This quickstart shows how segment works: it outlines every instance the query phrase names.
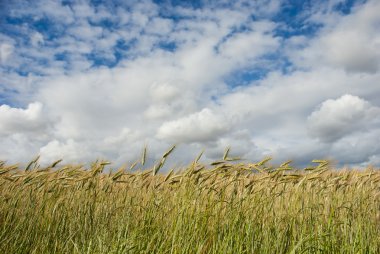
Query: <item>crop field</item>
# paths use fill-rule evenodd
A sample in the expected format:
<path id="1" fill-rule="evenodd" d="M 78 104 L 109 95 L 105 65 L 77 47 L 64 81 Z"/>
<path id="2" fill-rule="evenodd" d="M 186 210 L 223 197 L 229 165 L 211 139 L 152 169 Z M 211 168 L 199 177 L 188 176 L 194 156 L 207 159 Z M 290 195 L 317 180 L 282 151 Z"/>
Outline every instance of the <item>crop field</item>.
<path id="1" fill-rule="evenodd" d="M 372 168 L 361 170 L 332 170 L 326 161 L 314 161 L 313 167 L 302 169 L 291 168 L 288 162 L 272 167 L 268 159 L 255 163 L 241 163 L 228 158 L 228 150 L 222 161 L 202 165 L 197 159 L 186 167 L 163 173 L 159 171 L 170 150 L 154 168 L 143 169 L 144 161 L 124 168 L 108 170 L 108 162 L 96 161 L 91 167 L 59 165 L 59 161 L 48 167 L 40 167 L 36 159 L 25 168 L 0 162 L 0 253 L 204 253 L 376 253 L 380 253 L 380 171 Z"/>

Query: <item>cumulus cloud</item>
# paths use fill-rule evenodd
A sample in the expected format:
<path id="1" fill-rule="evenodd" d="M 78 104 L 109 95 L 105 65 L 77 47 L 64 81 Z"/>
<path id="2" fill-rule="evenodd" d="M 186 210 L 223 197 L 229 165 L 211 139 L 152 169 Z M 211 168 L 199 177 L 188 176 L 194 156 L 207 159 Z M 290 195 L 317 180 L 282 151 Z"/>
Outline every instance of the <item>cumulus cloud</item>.
<path id="1" fill-rule="evenodd" d="M 7 105 L 0 105 L 0 135 L 5 135 L 17 133 L 22 133 L 26 132 L 32 134 L 33 136 L 33 132 L 43 132 L 47 128 L 47 124 L 46 120 L 43 115 L 42 106 L 43 106 L 40 102 L 36 102 L 28 105 L 27 109 L 17 108 L 13 108 Z"/>
<path id="2" fill-rule="evenodd" d="M 308 121 L 310 134 L 324 142 L 333 142 L 358 130 L 365 130 L 366 127 L 370 122 L 380 118 L 380 108 L 372 107 L 370 103 L 356 96 L 347 94 L 335 100 L 328 99 L 321 104 L 320 108 L 315 111 L 308 117 Z"/>
<path id="3" fill-rule="evenodd" d="M 206 108 L 201 111 L 190 115 L 185 117 L 163 123 L 158 130 L 157 135 L 158 138 L 168 140 L 175 143 L 183 142 L 188 143 L 209 141 L 214 139 L 228 131 L 230 127 L 231 123 L 227 118 L 221 115 L 216 114 L 210 109 Z"/>
<path id="4" fill-rule="evenodd" d="M 0 105 L 0 159 L 26 161 L 40 152 L 46 162 L 62 158 L 69 162 L 84 162 L 105 157 L 119 164 L 136 159 L 144 145 L 148 144 L 150 160 L 155 161 L 172 143 L 180 143 L 176 155 L 177 161 L 189 161 L 205 148 L 205 159 L 217 159 L 221 157 L 226 146 L 231 146 L 233 155 L 240 155 L 252 161 L 271 154 L 280 160 L 294 159 L 300 164 L 329 155 L 349 164 L 362 165 L 378 161 L 380 151 L 374 146 L 380 125 L 378 114 L 380 105 L 379 38 L 379 1 L 357 2 L 349 13 L 341 13 L 335 10 L 338 1 L 319 2 L 297 14 L 295 25 L 288 21 L 282 11 L 288 5 L 280 1 L 262 1 L 206 2 L 199 8 L 181 4 L 158 4 L 152 1 L 128 2 L 113 4 L 82 1 L 62 4 L 56 1 L 34 1 L 29 8 L 19 8 L 20 1 L 6 5 L 10 21 L 29 19 L 26 23 L 1 23 L 0 68 L 0 102 L 10 105 Z"/>
<path id="5" fill-rule="evenodd" d="M 88 159 L 90 163 L 91 155 L 88 147 L 82 143 L 75 142 L 73 139 L 68 139 L 67 141 L 63 142 L 57 140 L 53 140 L 44 146 L 40 148 L 39 154 L 41 155 L 41 163 L 47 163 L 61 159 L 65 159 L 65 163 L 72 163 L 87 162 L 84 160 Z"/>

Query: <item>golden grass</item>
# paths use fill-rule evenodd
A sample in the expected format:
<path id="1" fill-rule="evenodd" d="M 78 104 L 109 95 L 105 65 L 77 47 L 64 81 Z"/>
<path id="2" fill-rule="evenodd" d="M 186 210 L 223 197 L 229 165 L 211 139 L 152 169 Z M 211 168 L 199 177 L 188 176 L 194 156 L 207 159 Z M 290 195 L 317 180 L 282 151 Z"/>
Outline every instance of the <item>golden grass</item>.
<path id="1" fill-rule="evenodd" d="M 292 168 L 289 161 L 277 166 L 268 165 L 270 158 L 257 163 L 239 163 L 236 158 L 228 158 L 229 149 L 224 153 L 223 160 L 206 165 L 199 163 L 200 156 L 192 163 L 182 170 L 172 169 L 166 174 L 159 173 L 168 155 L 175 149 L 174 145 L 152 169 L 134 169 L 145 165 L 146 147 L 143 152 L 141 163 L 106 173 L 104 168 L 111 163 L 103 161 L 94 162 L 90 168 L 72 165 L 58 166 L 61 161 L 57 161 L 44 168 L 39 167 L 37 157 L 23 170 L 18 167 L 0 162 L 0 253 L 380 253 L 380 171 L 375 169 L 357 170 L 331 170 L 327 161 L 313 161 L 317 166 L 301 169 Z"/>

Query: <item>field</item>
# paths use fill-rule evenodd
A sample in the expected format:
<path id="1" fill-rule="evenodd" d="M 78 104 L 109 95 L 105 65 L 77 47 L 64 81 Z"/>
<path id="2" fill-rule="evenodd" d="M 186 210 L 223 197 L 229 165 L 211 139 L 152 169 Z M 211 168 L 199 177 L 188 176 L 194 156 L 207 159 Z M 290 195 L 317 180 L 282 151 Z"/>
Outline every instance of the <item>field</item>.
<path id="1" fill-rule="evenodd" d="M 357 170 L 334 170 L 324 161 L 314 161 L 315 167 L 303 169 L 294 169 L 287 163 L 274 167 L 269 165 L 270 161 L 266 160 L 256 163 L 240 163 L 228 157 L 228 150 L 222 160 L 206 165 L 196 160 L 185 168 L 173 170 L 164 174 L 159 172 L 170 150 L 154 168 L 142 170 L 144 161 L 125 168 L 115 169 L 109 173 L 105 169 L 108 162 L 97 161 L 89 169 L 81 166 L 59 166 L 58 161 L 49 167 L 39 167 L 37 160 L 31 162 L 26 169 L 0 163 L 0 253 L 213 253 L 370 253 L 380 253 L 380 171 L 375 169 Z"/>

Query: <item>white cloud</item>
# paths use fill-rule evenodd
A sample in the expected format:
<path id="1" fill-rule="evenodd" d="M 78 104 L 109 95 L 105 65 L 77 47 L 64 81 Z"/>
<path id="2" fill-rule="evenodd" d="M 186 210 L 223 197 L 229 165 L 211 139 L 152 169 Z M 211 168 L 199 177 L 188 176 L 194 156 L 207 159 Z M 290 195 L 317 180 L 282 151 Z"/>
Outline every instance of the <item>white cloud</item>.
<path id="1" fill-rule="evenodd" d="M 336 142 L 332 145 L 330 150 L 330 154 L 333 154 L 335 159 L 339 159 L 340 162 L 348 165 L 352 165 L 365 166 L 373 162 L 375 158 L 379 156 L 380 150 L 378 145 L 380 141 L 380 129 L 378 124 L 376 128 L 369 129 L 365 131 L 353 133 L 344 137 Z"/>
<path id="2" fill-rule="evenodd" d="M 175 143 L 186 142 L 184 143 L 201 142 L 213 140 L 228 131 L 232 123 L 224 116 L 215 114 L 211 109 L 206 108 L 201 111 L 182 118 L 166 122 L 162 124 L 157 133 L 157 138 L 168 140 Z"/>
<path id="3" fill-rule="evenodd" d="M 305 44 L 303 50 L 293 51 L 291 56 L 294 62 L 301 67 L 330 66 L 336 68 L 341 68 L 348 72 L 365 73 L 375 73 L 379 70 L 380 62 L 380 25 L 379 27 L 380 17 L 378 14 L 380 11 L 380 1 L 372 0 L 356 7 L 350 15 L 342 16 L 338 16 L 334 13 L 322 14 L 319 11 L 311 20 L 324 24 L 324 26 L 315 38 Z"/>
<path id="4" fill-rule="evenodd" d="M 61 2 L 55 1 L 35 1 L 36 5 L 37 5 L 33 12 L 35 12 L 36 16 L 48 16 L 48 17 L 60 22 L 64 23 L 65 25 L 69 25 L 73 23 L 75 21 L 74 16 L 73 9 L 69 7 L 71 6 L 65 5 L 65 6 L 60 3 Z M 27 7 L 25 11 L 29 10 L 27 9 Z"/>
<path id="5" fill-rule="evenodd" d="M 121 145 L 121 144 L 126 142 L 128 143 L 137 141 L 142 138 L 141 134 L 139 131 L 135 131 L 128 128 L 123 128 L 120 133 L 120 134 L 116 136 L 112 136 L 108 137 L 104 140 L 106 144 L 113 145 L 117 145 L 115 146 Z"/>
<path id="6" fill-rule="evenodd" d="M 31 37 L 31 42 L 34 47 L 40 46 L 39 45 L 44 43 L 44 39 L 42 34 L 38 32 L 35 32 Z"/>
<path id="7" fill-rule="evenodd" d="M 27 109 L 17 108 L 13 108 L 7 105 L 0 105 L 0 135 L 4 135 L 16 133 L 31 132 L 42 132 L 46 130 L 47 126 L 46 118 L 44 119 L 42 108 L 42 103 L 36 102 L 28 105 Z"/>
<path id="8" fill-rule="evenodd" d="M 72 9 L 76 18 L 83 19 L 93 17 L 95 16 L 95 12 L 94 10 L 87 1 L 82 1 L 77 4 L 72 5 Z"/>
<path id="9" fill-rule="evenodd" d="M 1 45 L 0 43 L 0 63 L 5 64 L 13 52 L 14 48 L 14 46 L 10 44 L 6 43 L 2 43 Z"/>
<path id="10" fill-rule="evenodd" d="M 17 163 L 25 163 L 36 157 L 39 153 L 40 147 L 44 146 L 45 142 L 47 141 L 46 136 L 34 133 L 31 136 L 30 133 L 12 133 L 12 134 L 1 136 L 0 148 L 0 160 L 5 161 L 12 164 Z"/>
<path id="11" fill-rule="evenodd" d="M 100 37 L 101 37 L 103 30 L 103 28 L 98 26 L 93 26 L 88 23 L 88 21 L 84 20 L 83 21 L 77 22 L 76 26 L 69 29 L 68 33 L 76 38 L 76 39 L 88 41 L 89 40 L 96 42 L 96 40 Z"/>
<path id="12" fill-rule="evenodd" d="M 198 151 L 202 147 L 205 151 L 205 156 L 212 160 L 220 160 L 223 156 L 225 150 L 228 146 L 230 148 L 229 157 L 239 157 L 249 161 L 253 161 L 262 159 L 263 155 L 263 151 L 258 147 L 254 141 L 254 137 L 252 137 L 250 130 L 246 129 L 241 129 L 236 131 L 230 132 L 230 133 L 212 141 L 203 144 L 202 143 L 203 147 L 199 145 Z"/>
<path id="13" fill-rule="evenodd" d="M 239 33 L 226 40 L 219 48 L 223 56 L 234 59 L 232 60 L 238 62 L 254 58 L 267 53 L 272 52 L 279 46 L 279 41 L 270 34 L 273 29 L 275 28 L 275 24 L 270 22 L 256 22 L 251 25 L 251 31 Z"/>
<path id="14" fill-rule="evenodd" d="M 144 112 L 144 116 L 149 119 L 159 119 L 169 117 L 173 112 L 171 107 L 167 104 L 161 104 L 157 105 L 152 105 Z"/>
<path id="15" fill-rule="evenodd" d="M 323 102 L 319 109 L 313 112 L 308 118 L 309 129 L 312 136 L 317 138 L 324 142 L 333 142 L 358 130 L 364 131 L 366 126 L 368 126 L 369 122 L 380 118 L 380 108 L 371 107 L 370 103 L 356 96 L 348 95 L 344 95 L 336 100 L 327 100 Z"/>
<path id="16" fill-rule="evenodd" d="M 326 49 L 325 53 L 327 61 L 335 66 L 342 67 L 347 71 L 352 72 L 367 72 L 374 73 L 378 70 L 380 56 L 377 52 L 380 50 L 380 46 L 374 45 L 374 41 L 369 38 L 365 38 L 365 36 L 359 35 L 355 32 L 349 32 L 345 30 L 344 31 L 331 34 L 322 39 L 322 44 L 324 44 Z"/>
<path id="17" fill-rule="evenodd" d="M 86 163 L 90 162 L 92 158 L 90 149 L 85 144 L 76 142 L 72 139 L 69 139 L 65 142 L 61 142 L 57 140 L 53 140 L 46 145 L 40 148 L 41 162 L 45 164 L 51 163 L 60 159 L 64 159 L 64 163 L 80 163 L 78 162 Z M 88 161 L 85 160 L 88 159 Z"/>
<path id="18" fill-rule="evenodd" d="M 168 34 L 172 31 L 173 27 L 173 23 L 172 20 L 163 18 L 161 18 L 155 17 L 157 18 L 153 18 L 146 27 L 145 30 L 145 32 L 153 34 L 161 35 L 165 35 L 164 36 Z"/>
<path id="19" fill-rule="evenodd" d="M 168 101 L 172 100 L 177 96 L 179 96 L 180 92 L 178 85 L 179 84 L 175 84 L 165 83 L 161 84 L 156 82 L 155 84 L 154 82 L 150 89 L 151 96 L 154 101 Z"/>

